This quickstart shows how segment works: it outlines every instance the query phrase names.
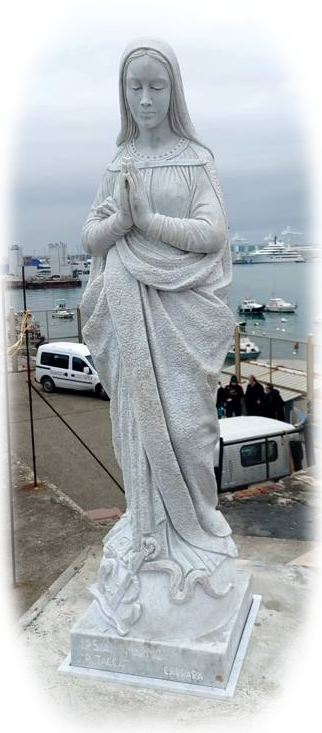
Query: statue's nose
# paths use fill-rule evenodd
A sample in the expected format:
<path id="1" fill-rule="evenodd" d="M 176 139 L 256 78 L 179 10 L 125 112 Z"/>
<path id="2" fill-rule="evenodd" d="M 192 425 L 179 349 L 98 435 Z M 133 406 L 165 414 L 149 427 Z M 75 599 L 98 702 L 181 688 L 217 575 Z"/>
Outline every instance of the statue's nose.
<path id="1" fill-rule="evenodd" d="M 151 105 L 152 103 L 152 101 L 149 95 L 147 90 L 143 90 L 142 93 L 141 101 L 141 105 L 145 107 Z"/>

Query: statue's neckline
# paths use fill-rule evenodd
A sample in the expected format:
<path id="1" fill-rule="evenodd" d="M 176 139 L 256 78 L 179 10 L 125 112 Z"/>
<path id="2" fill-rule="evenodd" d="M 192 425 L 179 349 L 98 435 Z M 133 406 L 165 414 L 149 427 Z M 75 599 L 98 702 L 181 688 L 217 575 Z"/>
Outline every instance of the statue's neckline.
<path id="1" fill-rule="evenodd" d="M 170 149 L 163 152 L 159 154 L 144 154 L 139 152 L 136 146 L 134 139 L 131 139 L 127 144 L 129 154 L 135 157 L 140 160 L 151 161 L 160 161 L 172 158 L 178 155 L 188 144 L 189 140 L 185 138 L 180 138 L 177 144 Z"/>

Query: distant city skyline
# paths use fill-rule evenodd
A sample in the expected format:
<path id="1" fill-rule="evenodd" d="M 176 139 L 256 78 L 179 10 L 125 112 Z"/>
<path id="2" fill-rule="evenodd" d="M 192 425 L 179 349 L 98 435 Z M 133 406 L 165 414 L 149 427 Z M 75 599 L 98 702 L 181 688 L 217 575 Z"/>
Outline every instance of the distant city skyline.
<path id="1" fill-rule="evenodd" d="M 297 238 L 299 243 L 311 243 L 310 200 L 311 196 L 307 144 L 296 83 L 284 65 L 277 49 L 263 29 L 220 25 L 213 18 L 211 26 L 196 34 L 191 26 L 183 34 L 181 27 L 159 28 L 157 35 L 165 37 L 177 53 L 181 69 L 189 111 L 200 136 L 213 151 L 216 159 L 227 208 L 230 237 L 237 232 L 251 243 L 261 243 L 269 233 L 280 236 L 289 224 L 302 235 Z M 16 143 L 16 163 L 13 176 L 11 244 L 22 246 L 24 254 L 40 255 L 50 242 L 65 241 L 71 253 L 81 252 L 80 231 L 107 163 L 114 151 L 119 125 L 118 89 L 118 64 L 123 48 L 132 36 L 142 35 L 139 21 L 125 33 L 121 18 L 115 16 L 111 21 L 114 31 L 107 40 L 104 25 L 94 22 L 49 47 L 34 69 Z"/>

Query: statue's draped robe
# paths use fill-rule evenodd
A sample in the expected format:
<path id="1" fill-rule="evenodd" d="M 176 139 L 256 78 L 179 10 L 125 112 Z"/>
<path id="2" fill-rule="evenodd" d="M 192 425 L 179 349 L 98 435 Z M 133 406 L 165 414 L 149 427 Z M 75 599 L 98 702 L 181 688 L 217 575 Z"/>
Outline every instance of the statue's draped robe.
<path id="1" fill-rule="evenodd" d="M 150 560 L 151 570 L 165 563 L 179 566 L 184 578 L 193 575 L 194 581 L 210 576 L 223 561 L 237 554 L 227 522 L 216 508 L 217 494 L 214 471 L 215 448 L 219 438 L 216 411 L 216 390 L 217 378 L 232 338 L 235 321 L 226 303 L 231 274 L 231 260 L 225 215 L 213 159 L 202 146 L 182 139 L 173 150 L 154 159 L 140 155 L 133 143 L 121 146 L 108 166 L 83 230 L 82 239 L 85 250 L 92 255 L 91 273 L 82 303 L 83 332 L 103 384 L 109 396 L 115 454 L 122 470 L 128 511 L 107 538 L 115 553 L 139 552 L 145 539 L 153 538 L 157 547 Z M 121 159 L 126 155 L 131 155 L 142 174 L 152 211 L 157 213 L 147 235 L 135 229 L 115 242 L 96 207 L 110 196 L 118 207 Z"/>

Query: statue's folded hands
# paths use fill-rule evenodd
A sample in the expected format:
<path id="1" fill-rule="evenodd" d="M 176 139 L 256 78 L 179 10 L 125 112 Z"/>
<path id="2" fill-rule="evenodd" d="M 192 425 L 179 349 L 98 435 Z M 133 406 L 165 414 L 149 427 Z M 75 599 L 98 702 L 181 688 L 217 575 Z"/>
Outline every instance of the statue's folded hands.
<path id="1" fill-rule="evenodd" d="M 93 207 L 91 214 L 82 230 L 82 244 L 85 251 L 94 256 L 105 256 L 111 247 L 117 240 L 121 238 L 133 228 L 133 221 L 129 199 L 129 194 L 126 182 L 126 176 L 123 168 L 119 178 L 119 208 L 111 196 L 107 196 L 102 202 Z"/>

